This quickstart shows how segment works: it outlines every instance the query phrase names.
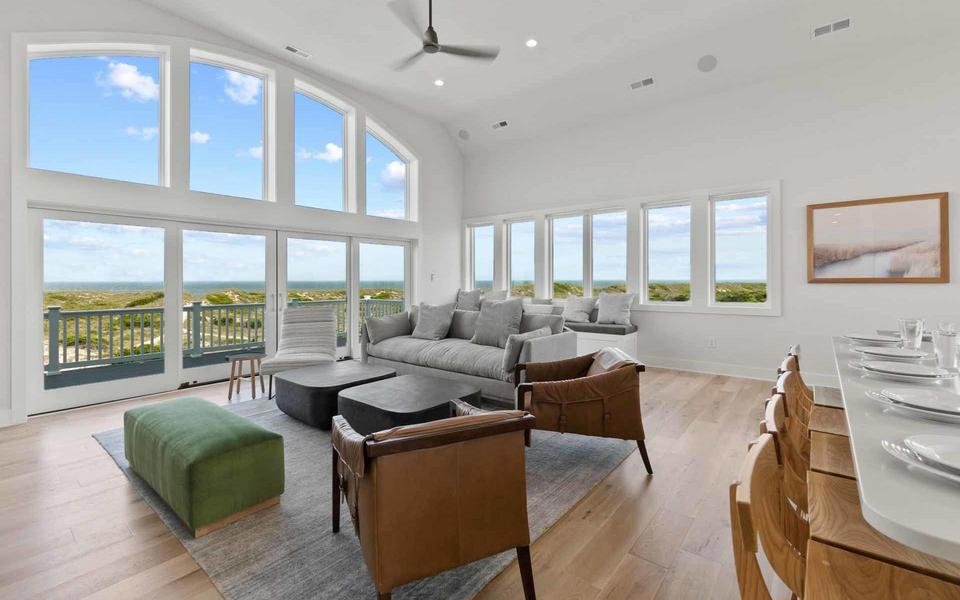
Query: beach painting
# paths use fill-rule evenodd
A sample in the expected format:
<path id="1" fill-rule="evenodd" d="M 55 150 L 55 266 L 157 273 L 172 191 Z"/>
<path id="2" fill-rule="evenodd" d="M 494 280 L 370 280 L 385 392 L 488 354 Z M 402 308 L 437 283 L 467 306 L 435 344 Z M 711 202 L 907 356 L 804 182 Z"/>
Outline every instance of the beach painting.
<path id="1" fill-rule="evenodd" d="M 808 281 L 814 283 L 949 283 L 948 212 L 948 193 L 935 193 L 925 195 L 907 196 L 817 204 L 807 206 Z"/>

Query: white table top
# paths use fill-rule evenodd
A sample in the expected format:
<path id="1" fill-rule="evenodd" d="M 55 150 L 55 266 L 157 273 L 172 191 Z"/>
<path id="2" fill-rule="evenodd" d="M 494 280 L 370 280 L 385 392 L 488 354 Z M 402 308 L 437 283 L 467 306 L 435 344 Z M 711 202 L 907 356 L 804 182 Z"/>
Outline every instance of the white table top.
<path id="1" fill-rule="evenodd" d="M 834 351 L 840 381 L 856 473 L 862 513 L 868 523 L 882 533 L 910 547 L 951 561 L 960 562 L 960 484 L 911 468 L 888 454 L 881 446 L 881 440 L 885 439 L 899 443 L 905 437 L 922 433 L 960 436 L 960 426 L 909 417 L 867 397 L 865 391 L 892 387 L 941 386 L 960 393 L 960 382 L 956 379 L 947 382 L 928 384 L 912 384 L 867 375 L 848 364 L 860 358 L 845 338 L 833 337 Z M 932 352 L 932 344 L 924 344 L 924 349 Z"/>

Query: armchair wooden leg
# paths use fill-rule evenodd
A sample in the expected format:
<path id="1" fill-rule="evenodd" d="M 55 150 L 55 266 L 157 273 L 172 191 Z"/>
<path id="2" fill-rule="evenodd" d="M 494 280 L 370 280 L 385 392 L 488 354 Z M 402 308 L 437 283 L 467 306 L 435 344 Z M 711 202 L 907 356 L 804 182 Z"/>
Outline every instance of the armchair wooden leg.
<path id="1" fill-rule="evenodd" d="M 644 440 L 638 440 L 637 443 L 638 449 L 641 455 L 644 464 L 648 474 L 652 475 L 653 471 L 650 462 Z"/>
<path id="2" fill-rule="evenodd" d="M 529 546 L 519 546 L 517 549 L 518 564 L 521 576 L 525 600 L 536 600 L 536 596 L 534 582 Z"/>
<path id="3" fill-rule="evenodd" d="M 531 431 L 532 430 L 528 429 L 524 431 L 524 442 L 526 447 L 531 447 L 532 445 L 532 436 Z"/>
<path id="4" fill-rule="evenodd" d="M 386 592 L 384 593 L 378 593 L 378 600 L 391 600 L 391 592 Z"/>
<path id="5" fill-rule="evenodd" d="M 272 399 L 273 397 L 273 379 L 274 379 L 273 375 L 269 375 L 269 388 L 268 399 Z"/>
<path id="6" fill-rule="evenodd" d="M 339 454 L 335 448 L 331 448 L 332 460 L 332 469 L 331 473 L 332 487 L 332 529 L 334 533 L 338 533 L 340 529 L 340 512 L 341 504 L 338 469 L 339 463 Z"/>

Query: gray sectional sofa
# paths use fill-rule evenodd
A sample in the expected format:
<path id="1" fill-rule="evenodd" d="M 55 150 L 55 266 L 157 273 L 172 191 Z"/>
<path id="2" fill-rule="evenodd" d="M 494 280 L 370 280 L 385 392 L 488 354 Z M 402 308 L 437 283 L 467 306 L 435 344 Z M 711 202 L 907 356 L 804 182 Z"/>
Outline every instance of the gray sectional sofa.
<path id="1" fill-rule="evenodd" d="M 470 341 L 474 334 L 478 311 L 455 310 L 448 337 L 438 340 L 415 339 L 410 335 L 399 335 L 371 343 L 365 324 L 361 333 L 361 358 L 364 362 L 389 366 L 397 370 L 398 374 L 418 374 L 451 379 L 479 386 L 485 398 L 514 405 L 513 368 L 504 369 L 505 348 L 475 344 Z M 538 362 L 571 358 L 577 355 L 577 339 L 575 333 L 564 329 L 564 319 L 560 315 L 524 313 L 520 325 L 520 334 L 550 326 L 551 335 L 524 341 L 518 362 Z M 416 309 L 407 315 L 415 329 L 417 316 Z"/>

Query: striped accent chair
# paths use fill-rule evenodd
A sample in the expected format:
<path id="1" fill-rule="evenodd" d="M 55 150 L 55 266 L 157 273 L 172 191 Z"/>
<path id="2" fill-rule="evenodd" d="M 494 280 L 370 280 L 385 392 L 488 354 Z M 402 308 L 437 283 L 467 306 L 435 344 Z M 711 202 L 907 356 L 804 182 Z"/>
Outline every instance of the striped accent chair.
<path id="1" fill-rule="evenodd" d="M 261 368 L 261 376 L 265 375 L 269 376 L 269 397 L 273 397 L 273 377 L 283 371 L 316 365 L 336 360 L 337 324 L 337 316 L 333 307 L 325 306 L 292 306 L 286 308 L 283 312 L 278 350 L 274 356 L 262 361 Z"/>

